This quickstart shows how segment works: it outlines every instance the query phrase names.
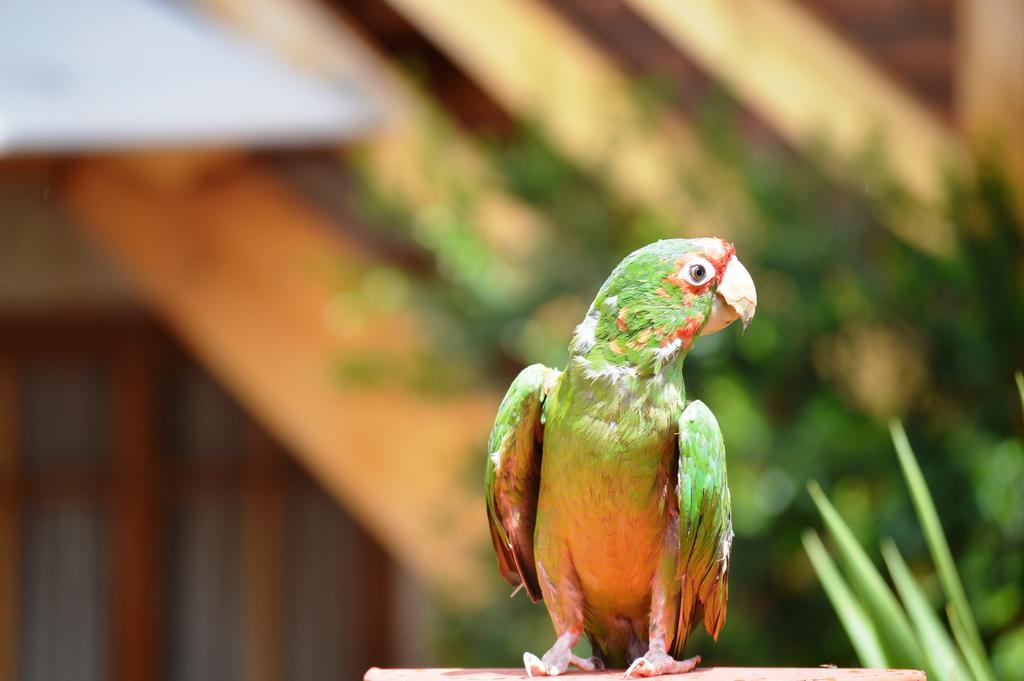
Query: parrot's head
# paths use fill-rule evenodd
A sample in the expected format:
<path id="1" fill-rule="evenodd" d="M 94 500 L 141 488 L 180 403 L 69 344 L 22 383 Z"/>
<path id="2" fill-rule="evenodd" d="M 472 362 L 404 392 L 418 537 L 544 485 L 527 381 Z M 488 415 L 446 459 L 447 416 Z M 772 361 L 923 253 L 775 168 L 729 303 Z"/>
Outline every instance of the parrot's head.
<path id="1" fill-rule="evenodd" d="M 754 284 L 747 270 L 736 257 L 734 245 L 719 238 L 664 239 L 631 253 L 618 265 L 603 285 L 583 322 L 577 326 L 570 348 L 573 355 L 586 363 L 590 372 L 612 376 L 629 369 L 658 371 L 672 360 L 685 355 L 698 336 L 715 333 L 740 318 L 745 329 L 754 315 L 757 300 Z"/>

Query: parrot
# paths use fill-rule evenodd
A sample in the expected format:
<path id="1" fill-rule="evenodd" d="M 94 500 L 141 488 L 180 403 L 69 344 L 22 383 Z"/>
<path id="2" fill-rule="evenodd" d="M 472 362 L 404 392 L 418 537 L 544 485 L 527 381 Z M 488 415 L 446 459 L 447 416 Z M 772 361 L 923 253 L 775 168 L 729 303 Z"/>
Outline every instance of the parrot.
<path id="1" fill-rule="evenodd" d="M 488 442 L 485 479 L 486 511 L 500 574 L 518 591 L 523 588 L 533 602 L 544 601 L 556 634 L 555 642 L 540 658 L 528 651 L 522 658 L 528 676 L 557 676 L 572 666 L 587 671 L 626 667 L 626 679 L 687 672 L 699 665 L 700 655 L 680 660 L 692 627 L 702 616 L 705 629 L 716 641 L 725 621 L 733 532 L 723 436 L 715 416 L 701 400 L 686 402 L 682 370 L 684 360 L 698 337 L 715 333 L 740 318 L 745 331 L 754 315 L 757 299 L 752 279 L 729 241 L 710 237 L 660 240 L 630 253 L 613 270 L 569 340 L 569 361 L 562 371 L 536 363 L 520 371 L 501 401 Z M 573 649 L 585 634 L 594 654 L 587 659 L 574 654 Z"/>

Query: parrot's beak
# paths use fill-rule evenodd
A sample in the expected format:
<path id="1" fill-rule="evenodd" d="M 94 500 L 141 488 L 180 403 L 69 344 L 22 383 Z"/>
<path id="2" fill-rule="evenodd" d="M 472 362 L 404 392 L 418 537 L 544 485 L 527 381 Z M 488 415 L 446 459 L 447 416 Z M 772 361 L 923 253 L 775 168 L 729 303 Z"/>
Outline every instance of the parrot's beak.
<path id="1" fill-rule="evenodd" d="M 752 279 L 743 264 L 734 256 L 728 262 L 713 302 L 711 313 L 700 335 L 709 335 L 724 328 L 737 319 L 742 319 L 744 332 L 754 316 L 757 300 L 756 291 Z"/>

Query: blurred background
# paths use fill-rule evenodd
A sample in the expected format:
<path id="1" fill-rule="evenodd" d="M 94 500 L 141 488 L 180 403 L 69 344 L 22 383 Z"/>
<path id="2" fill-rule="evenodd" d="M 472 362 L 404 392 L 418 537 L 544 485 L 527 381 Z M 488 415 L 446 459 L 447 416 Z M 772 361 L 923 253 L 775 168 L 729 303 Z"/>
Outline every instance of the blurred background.
<path id="1" fill-rule="evenodd" d="M 1024 429 L 1013 376 L 1024 364 L 1024 4 L 1009 0 L 478 0 L 36 0 L 11 0 L 0 6 L 0 681 L 58 679 L 356 679 L 369 666 L 518 665 L 523 650 L 546 651 L 553 637 L 544 607 L 509 595 L 489 547 L 482 495 L 485 440 L 503 390 L 524 364 L 564 364 L 567 341 L 604 277 L 627 252 L 660 237 L 717 235 L 732 240 L 759 288 L 759 315 L 745 335 L 729 331 L 700 340 L 686 364 L 687 389 L 718 414 L 728 446 L 736 539 L 728 621 L 717 645 L 701 634 L 690 640 L 707 664 L 854 665 L 858 660 L 801 546 L 801 531 L 821 524 L 805 486 L 818 480 L 876 564 L 880 540 L 892 536 L 937 613 L 942 595 L 887 432 L 889 419 L 902 419 L 929 485 L 996 676 L 1019 679 L 1024 662 Z"/>

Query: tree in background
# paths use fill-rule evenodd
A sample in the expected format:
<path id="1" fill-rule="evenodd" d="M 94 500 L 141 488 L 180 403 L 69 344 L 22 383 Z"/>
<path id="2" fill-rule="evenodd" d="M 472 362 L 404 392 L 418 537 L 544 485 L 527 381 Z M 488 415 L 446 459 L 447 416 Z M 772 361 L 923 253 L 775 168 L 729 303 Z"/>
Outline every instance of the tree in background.
<path id="1" fill-rule="evenodd" d="M 997 167 L 982 161 L 973 172 L 948 176 L 945 206 L 931 209 L 930 218 L 949 222 L 958 239 L 954 252 L 941 256 L 915 250 L 888 230 L 885 222 L 923 215 L 885 174 L 884 147 L 849 163 L 865 181 L 861 189 L 838 187 L 805 161 L 745 144 L 727 111 L 715 110 L 702 127 L 706 147 L 740 179 L 753 209 L 738 217 L 739 249 L 759 288 L 758 316 L 746 334 L 724 333 L 700 339 L 686 365 L 687 389 L 719 415 L 727 442 L 736 534 L 729 620 L 717 646 L 697 641 L 708 663 L 787 664 L 852 663 L 855 657 L 801 547 L 801 531 L 816 520 L 813 504 L 803 491 L 809 479 L 820 481 L 862 545 L 877 546 L 882 537 L 892 537 L 913 571 L 929 561 L 888 439 L 887 420 L 901 418 L 922 457 L 921 466 L 938 501 L 948 539 L 997 672 L 1021 668 L 1024 658 L 1024 450 L 1009 435 L 1024 433 L 1011 376 L 1024 364 L 1024 230 Z M 489 380 L 499 391 L 522 366 L 536 361 L 559 367 L 567 360 L 567 340 L 605 276 L 626 252 L 658 238 L 682 235 L 686 215 L 675 225 L 615 200 L 598 173 L 584 173 L 552 152 L 540 127 L 529 127 L 491 146 L 494 164 L 508 188 L 545 215 L 556 228 L 540 236 L 516 262 L 486 242 L 464 216 L 477 197 L 453 187 L 450 202 L 424 210 L 393 204 L 366 180 L 360 186 L 358 200 L 368 218 L 429 254 L 435 271 L 416 284 L 440 359 L 458 357 L 458 371 L 443 361 L 426 362 L 433 370 L 416 375 L 425 388 L 458 389 L 458 381 Z M 540 646 L 549 629 L 544 609 L 498 594 L 502 583 L 495 574 L 495 600 L 477 613 L 442 608 L 435 632 L 437 659 L 445 664 L 517 664 L 522 651 Z M 697 199 L 716 189 L 702 182 L 700 169 L 680 168 L 680 184 Z M 481 486 L 484 443 L 466 476 L 466 485 Z M 923 583 L 929 596 L 939 593 L 934 579 Z M 392 270 L 392 280 L 411 276 Z"/>

